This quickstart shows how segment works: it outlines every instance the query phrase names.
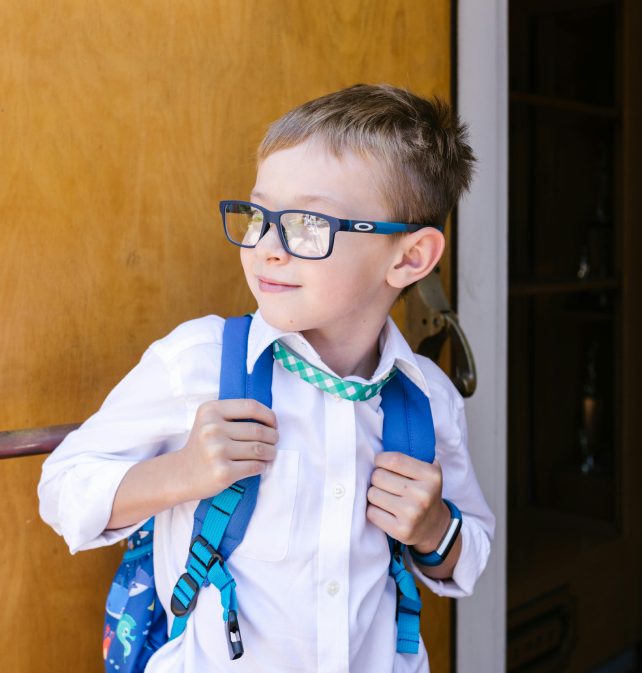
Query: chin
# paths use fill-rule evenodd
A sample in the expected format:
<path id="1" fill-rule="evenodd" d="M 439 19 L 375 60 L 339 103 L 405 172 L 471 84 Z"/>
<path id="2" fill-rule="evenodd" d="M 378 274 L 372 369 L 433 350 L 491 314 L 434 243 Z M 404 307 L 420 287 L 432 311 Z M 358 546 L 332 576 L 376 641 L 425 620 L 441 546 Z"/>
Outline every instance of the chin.
<path id="1" fill-rule="evenodd" d="M 294 332 L 300 332 L 307 328 L 306 327 L 301 319 L 282 314 L 277 311 L 271 311 L 264 307 L 259 306 L 260 311 L 263 318 L 267 323 L 276 329 L 283 331 Z"/>

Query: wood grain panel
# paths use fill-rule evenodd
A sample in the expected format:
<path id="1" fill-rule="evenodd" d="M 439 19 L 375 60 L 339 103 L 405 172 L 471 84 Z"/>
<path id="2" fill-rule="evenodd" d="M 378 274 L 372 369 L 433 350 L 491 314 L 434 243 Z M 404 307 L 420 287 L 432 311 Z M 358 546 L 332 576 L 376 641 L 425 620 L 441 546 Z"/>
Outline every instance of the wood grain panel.
<path id="1" fill-rule="evenodd" d="M 231 0 L 166 2 L 114 0 L 110 2 L 7 0 L 0 4 L 3 39 L 0 72 L 0 297 L 4 317 L 0 330 L 0 430 L 79 422 L 94 411 L 114 384 L 134 365 L 147 345 L 184 320 L 208 313 L 234 314 L 252 307 L 251 298 L 244 286 L 236 250 L 224 242 L 216 210 L 219 198 L 244 196 L 252 185 L 255 147 L 269 122 L 292 106 L 309 98 L 357 82 L 387 82 L 450 98 L 450 0 L 332 0 L 317 2 Z M 70 557 L 61 541 L 38 520 L 35 490 L 42 458 L 27 458 L 0 463 L 0 484 L 7 495 L 0 520 L 6 543 L 0 552 L 0 577 L 6 592 L 0 618 L 0 654 L 4 671 L 98 671 L 102 605 L 118 549 L 102 550 Z M 437 673 L 449 670 L 449 603 L 429 599 L 431 667 Z"/>

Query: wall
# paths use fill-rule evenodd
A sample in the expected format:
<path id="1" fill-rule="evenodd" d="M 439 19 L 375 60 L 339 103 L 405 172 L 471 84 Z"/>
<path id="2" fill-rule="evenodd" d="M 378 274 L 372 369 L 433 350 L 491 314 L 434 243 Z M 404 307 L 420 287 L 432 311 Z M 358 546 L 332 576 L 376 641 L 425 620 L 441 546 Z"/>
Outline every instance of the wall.
<path id="1" fill-rule="evenodd" d="M 460 601 L 457 606 L 457 673 L 501 673 L 505 670 L 506 610 L 506 486 L 507 288 L 507 189 L 508 103 L 507 0 L 480 3 L 475 0 L 459 0 L 458 6 L 457 57 L 458 84 L 457 91 L 459 113 L 470 122 L 471 142 L 478 155 L 477 173 L 470 195 L 464 199 L 458 210 L 458 246 L 457 303 L 460 321 L 470 340 L 477 364 L 478 390 L 466 405 L 471 454 L 482 489 L 496 517 L 496 533 L 488 566 L 472 597 Z"/>

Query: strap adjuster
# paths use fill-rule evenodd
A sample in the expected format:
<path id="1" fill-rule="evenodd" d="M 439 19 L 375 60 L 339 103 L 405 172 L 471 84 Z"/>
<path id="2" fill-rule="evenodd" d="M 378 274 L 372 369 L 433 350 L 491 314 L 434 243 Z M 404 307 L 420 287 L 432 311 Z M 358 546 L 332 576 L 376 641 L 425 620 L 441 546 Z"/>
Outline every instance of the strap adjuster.
<path id="1" fill-rule="evenodd" d="M 228 620 L 226 623 L 226 631 L 229 655 L 231 660 L 235 660 L 241 657 L 244 653 L 244 649 L 239 626 L 237 614 L 235 610 L 230 609 L 228 613 Z"/>
<path id="2" fill-rule="evenodd" d="M 214 564 L 218 562 L 223 566 L 224 560 L 221 554 L 209 544 L 203 536 L 197 535 L 192 541 L 190 548 L 191 555 L 201 563 L 205 568 L 207 574 Z M 202 551 L 196 552 L 195 547 L 197 544 L 201 546 L 209 557 L 207 560 L 204 560 Z"/>
<path id="3" fill-rule="evenodd" d="M 178 617 L 182 617 L 192 612 L 196 604 L 198 596 L 198 592 L 200 588 L 196 581 L 187 573 L 183 573 L 178 580 L 171 598 L 171 609 L 173 614 Z M 178 597 L 176 592 L 179 587 L 181 580 L 185 582 L 193 592 L 193 594 L 187 605 L 183 604 L 182 600 Z"/>

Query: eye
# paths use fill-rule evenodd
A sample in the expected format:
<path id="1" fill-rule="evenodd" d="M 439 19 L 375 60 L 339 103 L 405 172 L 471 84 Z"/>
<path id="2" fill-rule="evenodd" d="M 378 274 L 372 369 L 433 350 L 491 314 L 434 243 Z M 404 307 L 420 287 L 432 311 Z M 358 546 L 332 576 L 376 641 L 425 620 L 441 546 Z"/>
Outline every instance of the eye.
<path id="1" fill-rule="evenodd" d="M 305 213 L 303 216 L 303 224 L 308 231 L 312 233 L 317 233 L 320 226 L 327 225 L 327 221 L 323 219 L 311 214 Z"/>

